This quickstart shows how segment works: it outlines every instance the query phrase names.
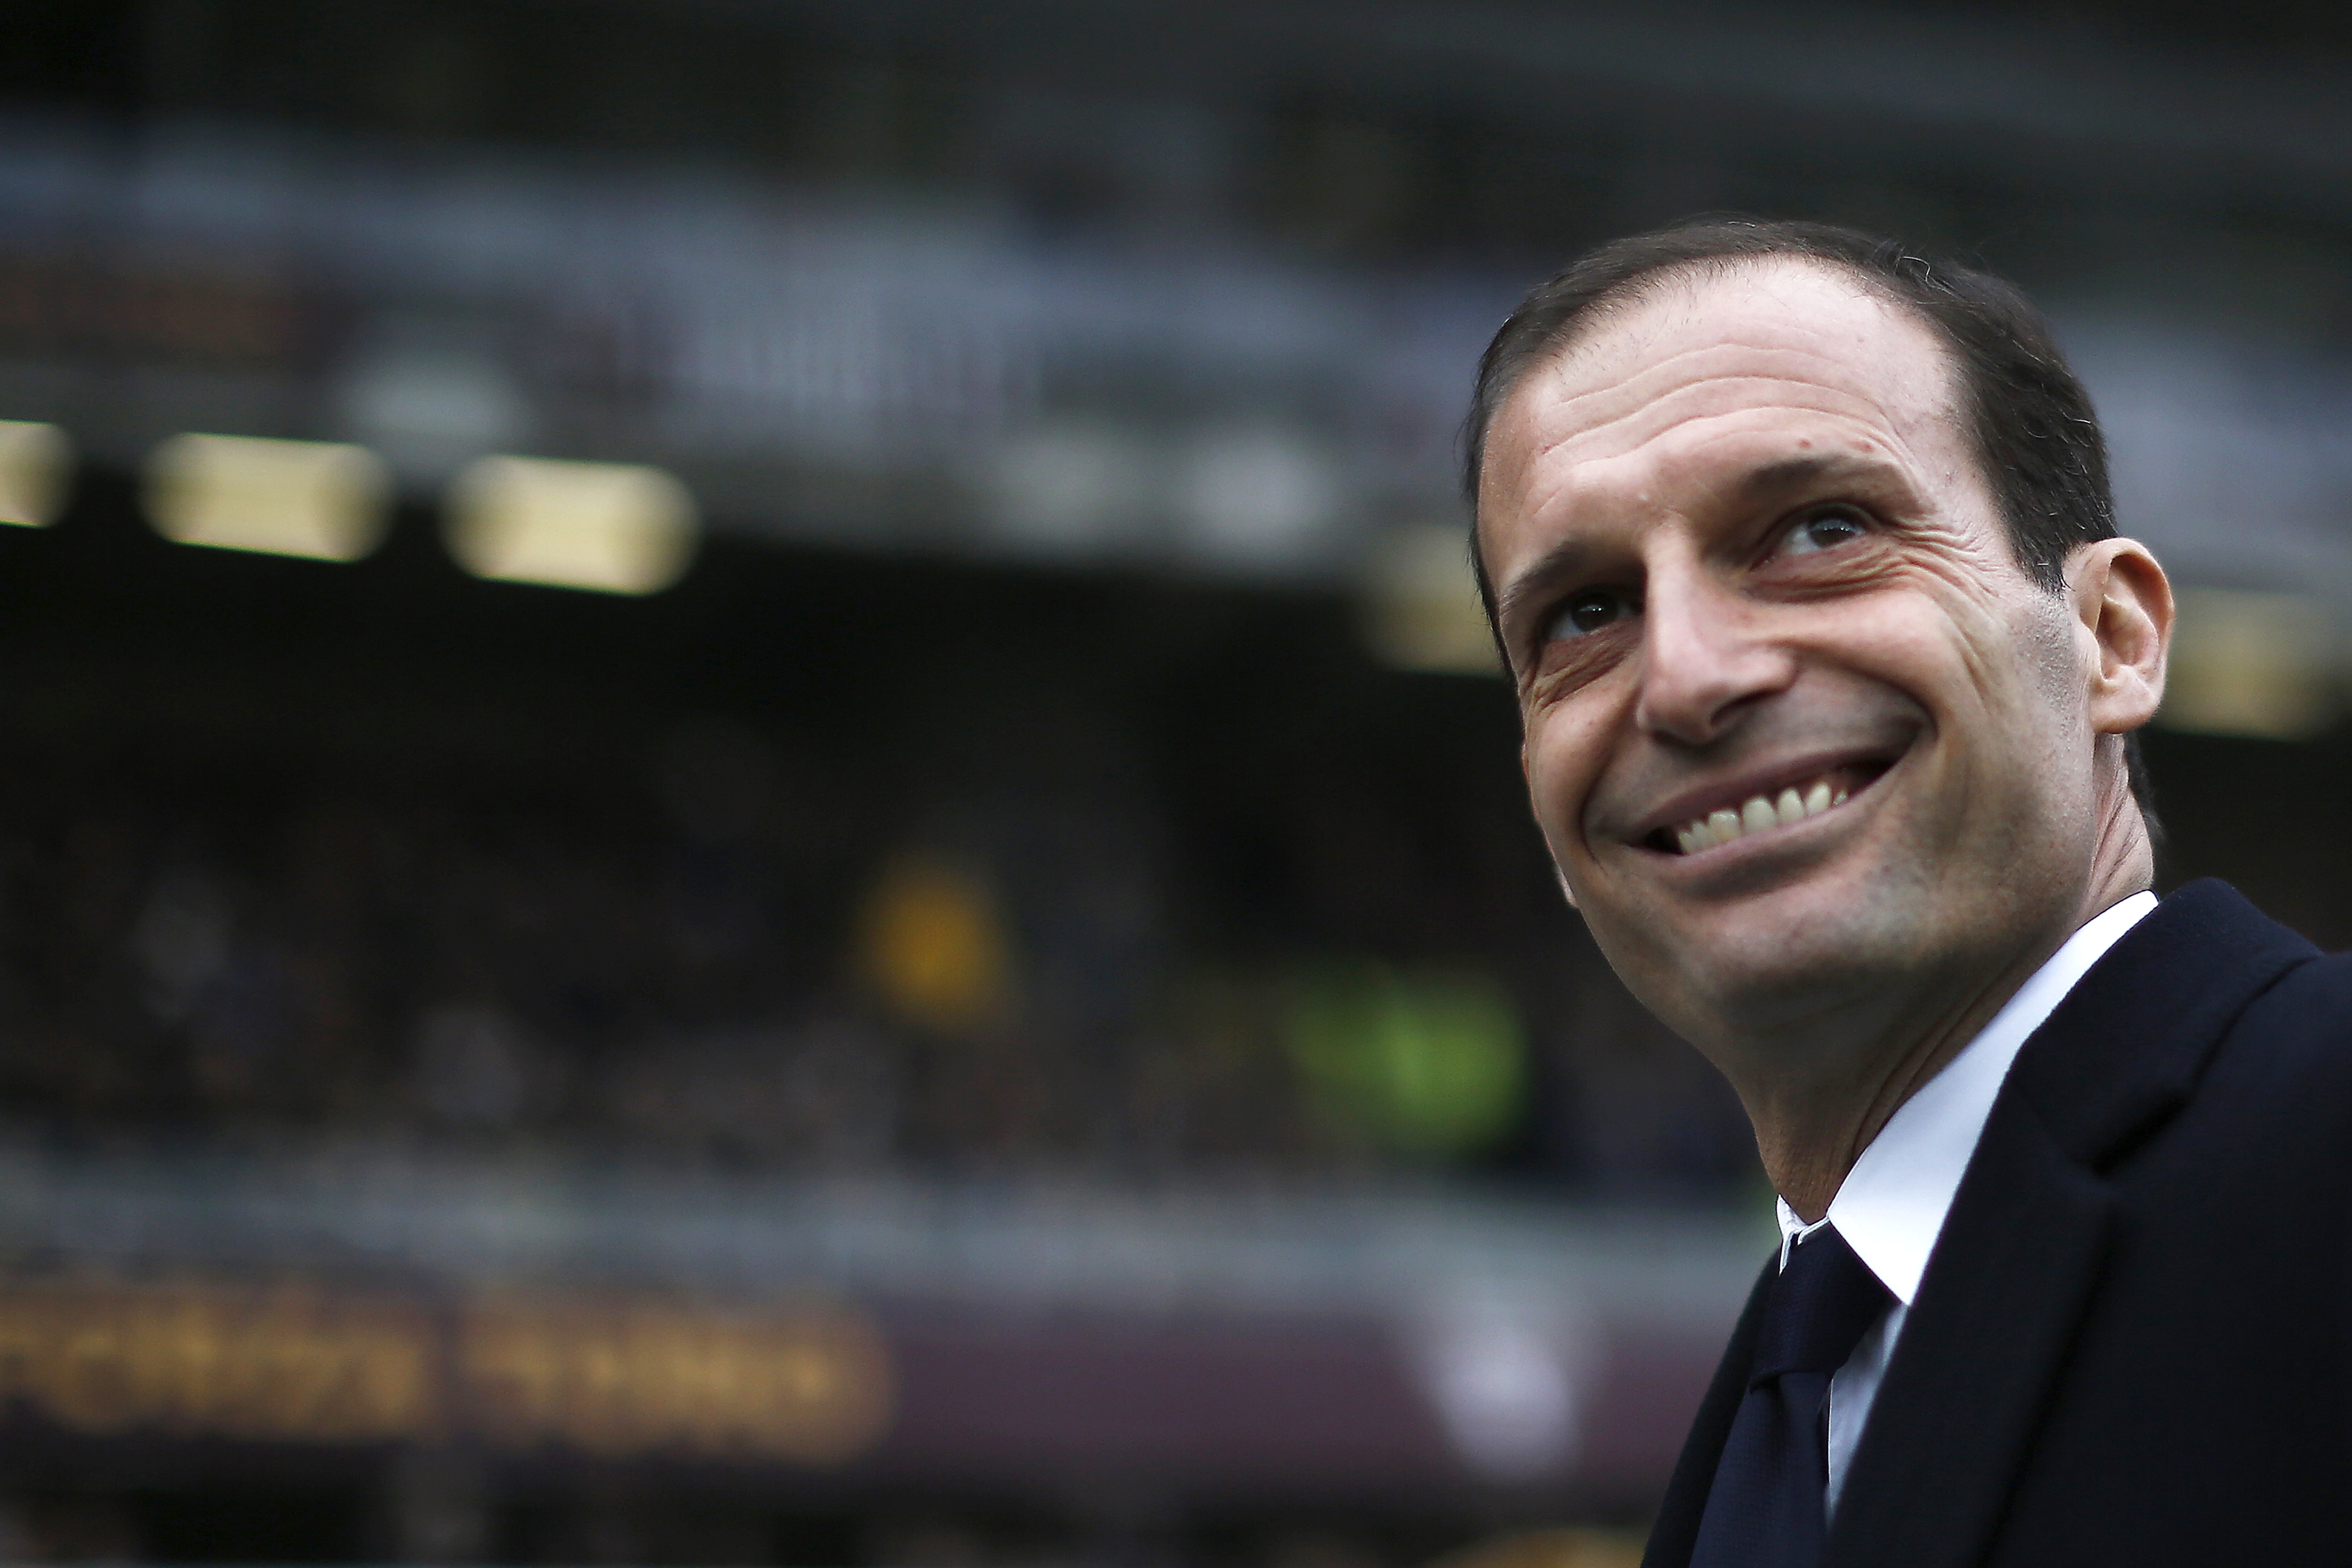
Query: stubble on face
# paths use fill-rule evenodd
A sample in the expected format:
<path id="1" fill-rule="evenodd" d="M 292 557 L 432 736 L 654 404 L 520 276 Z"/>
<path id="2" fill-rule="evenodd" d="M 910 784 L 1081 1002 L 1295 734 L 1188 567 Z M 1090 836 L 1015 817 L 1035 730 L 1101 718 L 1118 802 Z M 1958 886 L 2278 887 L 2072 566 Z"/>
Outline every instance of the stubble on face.
<path id="1" fill-rule="evenodd" d="M 1639 996 L 1740 1082 L 1762 1053 L 1782 1068 L 1841 1074 L 1884 1039 L 1969 1014 L 1972 995 L 2072 930 L 2090 873 L 2095 795 L 2077 637 L 2063 600 L 2034 585 L 2016 561 L 1960 416 L 1950 359 L 1929 328 L 1853 278 L 1815 262 L 1742 263 L 1663 279 L 1528 376 L 1498 413 L 1481 491 L 1482 542 L 1520 697 L 1532 805 L 1564 879 L 1612 963 Z M 1684 826 L 1823 781 L 1842 803 L 1686 853 Z M 1597 595 L 1599 626 L 1555 637 L 1578 594 Z M 1607 619 L 1612 592 L 1629 607 Z"/>

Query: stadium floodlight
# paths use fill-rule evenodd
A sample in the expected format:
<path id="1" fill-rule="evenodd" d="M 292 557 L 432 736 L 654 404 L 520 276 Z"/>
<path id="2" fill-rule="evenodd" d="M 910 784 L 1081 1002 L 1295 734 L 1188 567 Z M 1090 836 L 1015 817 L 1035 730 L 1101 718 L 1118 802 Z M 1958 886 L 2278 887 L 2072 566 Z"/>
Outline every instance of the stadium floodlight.
<path id="1" fill-rule="evenodd" d="M 467 571 L 480 578 L 630 595 L 651 595 L 677 582 L 692 560 L 698 527 L 694 500 L 677 478 L 649 466 L 568 461 L 500 455 L 477 459 L 457 476 L 447 497 L 446 538 L 451 552 Z"/>
<path id="2" fill-rule="evenodd" d="M 46 423 L 0 420 L 0 523 L 36 527 L 47 526 L 59 512 L 72 460 L 71 444 L 60 429 Z"/>
<path id="3" fill-rule="evenodd" d="M 366 448 L 350 444 L 257 438 L 208 434 L 182 434 L 159 444 L 146 461 L 145 491 L 149 520 L 161 535 L 176 542 L 334 562 L 348 562 L 364 556 L 381 542 L 388 519 L 392 486 L 383 463 Z"/>

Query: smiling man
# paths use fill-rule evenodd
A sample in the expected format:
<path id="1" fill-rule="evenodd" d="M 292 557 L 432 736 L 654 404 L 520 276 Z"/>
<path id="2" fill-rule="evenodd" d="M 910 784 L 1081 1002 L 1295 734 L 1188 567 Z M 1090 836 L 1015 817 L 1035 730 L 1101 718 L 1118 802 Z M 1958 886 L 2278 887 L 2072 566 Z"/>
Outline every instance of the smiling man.
<path id="1" fill-rule="evenodd" d="M 1748 1111 L 1783 1230 L 1695 1426 L 1650 1544 L 1652 1564 L 2335 1563 L 2352 1551 L 2352 965 L 2319 954 L 2215 882 L 2154 898 L 2152 831 L 2132 737 L 2160 701 L 2172 596 L 2156 558 L 2116 531 L 2096 420 L 2040 317 L 2012 288 L 1845 230 L 1716 220 L 1607 246 L 1534 292 L 1482 362 L 1468 447 L 1480 575 L 1519 701 L 1531 805 L 1568 892 L 1627 985 L 1724 1072 Z"/>

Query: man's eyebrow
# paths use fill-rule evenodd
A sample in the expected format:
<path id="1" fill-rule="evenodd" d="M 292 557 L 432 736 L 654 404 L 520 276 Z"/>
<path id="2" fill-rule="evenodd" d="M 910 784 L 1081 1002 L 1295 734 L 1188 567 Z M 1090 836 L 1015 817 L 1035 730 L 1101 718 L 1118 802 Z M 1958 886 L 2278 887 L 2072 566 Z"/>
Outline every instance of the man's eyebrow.
<path id="1" fill-rule="evenodd" d="M 1822 481 L 1880 472 L 1884 465 L 1871 458 L 1846 453 L 1822 453 L 1781 458 L 1749 468 L 1727 480 L 1719 491 L 1720 501 L 1736 506 L 1752 504 Z M 1528 601 L 1544 596 L 1557 582 L 1578 575 L 1593 552 L 1588 541 L 1572 538 L 1560 541 L 1496 591 L 1496 624 L 1507 627 Z"/>
<path id="2" fill-rule="evenodd" d="M 1515 575 L 1497 591 L 1496 601 L 1496 624 L 1507 627 L 1514 624 L 1515 618 L 1527 601 L 1541 597 L 1560 579 L 1577 574 L 1593 552 L 1586 541 L 1571 538 L 1556 542 L 1538 559 Z"/>
<path id="3" fill-rule="evenodd" d="M 1723 489 L 1724 498 L 1735 501 L 1749 501 L 1829 479 L 1875 472 L 1883 466 L 1870 459 L 1843 453 L 1827 453 L 1784 458 L 1747 470 L 1729 481 Z"/>

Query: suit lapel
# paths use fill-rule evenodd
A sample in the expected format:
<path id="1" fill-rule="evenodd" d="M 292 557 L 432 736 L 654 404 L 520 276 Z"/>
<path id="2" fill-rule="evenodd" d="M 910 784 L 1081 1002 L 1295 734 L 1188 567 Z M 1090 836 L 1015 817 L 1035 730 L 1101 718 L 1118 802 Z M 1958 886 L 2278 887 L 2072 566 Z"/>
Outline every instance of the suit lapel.
<path id="1" fill-rule="evenodd" d="M 1900 1563 L 1906 1568 L 1957 1568 L 1980 1560 L 2084 1309 L 2091 1299 L 2105 1251 L 2110 1204 L 2105 1183 L 2082 1172 L 2031 1115 L 2011 1105 L 1989 1122 L 1962 1203 L 1956 1202 L 1853 1459 L 1824 1554 L 1824 1566 Z"/>
<path id="2" fill-rule="evenodd" d="M 2167 899 L 2092 969 L 2024 1047 L 1995 1105 L 1937 1242 L 1853 1461 L 1825 1549 L 1824 1568 L 1900 1563 L 1906 1568 L 1955 1568 L 1980 1561 L 1988 1550 L 2104 1263 L 2113 1204 L 2105 1172 L 2185 1104 L 2215 1046 L 2253 997 L 2316 950 L 2262 916 L 2223 884 L 2201 881 Z"/>
<path id="3" fill-rule="evenodd" d="M 1643 1559 L 1643 1568 L 1687 1568 L 1717 1463 L 1746 1391 L 1765 1297 L 1778 1265 L 1777 1252 L 1760 1273 L 1712 1380 L 1675 1465 Z"/>

